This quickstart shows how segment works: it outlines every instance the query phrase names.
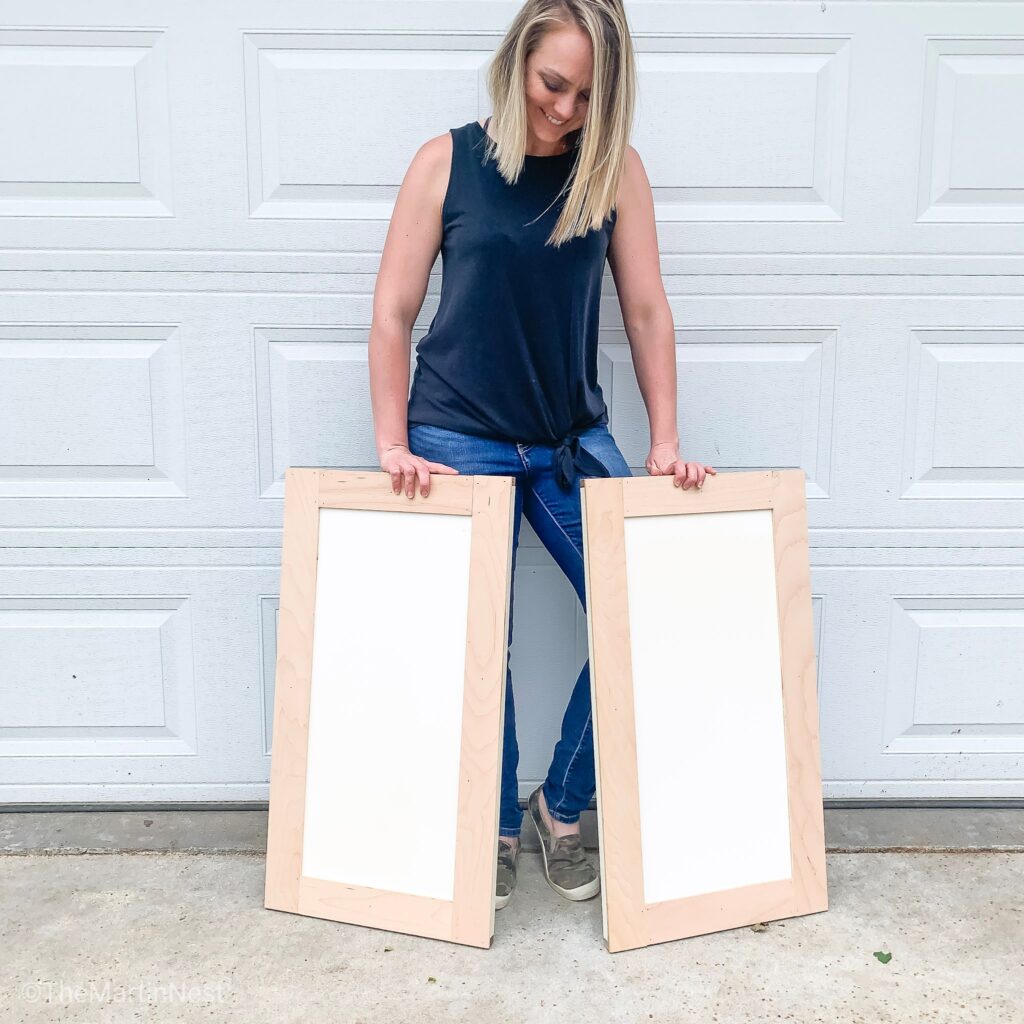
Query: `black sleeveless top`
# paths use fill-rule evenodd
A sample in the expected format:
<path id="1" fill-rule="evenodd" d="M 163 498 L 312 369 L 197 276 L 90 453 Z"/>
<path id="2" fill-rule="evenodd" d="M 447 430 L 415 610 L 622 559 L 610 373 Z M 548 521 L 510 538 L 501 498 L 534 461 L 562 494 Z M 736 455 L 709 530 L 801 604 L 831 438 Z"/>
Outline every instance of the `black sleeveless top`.
<path id="1" fill-rule="evenodd" d="M 466 433 L 522 443 L 554 446 L 555 479 L 566 491 L 575 488 L 578 471 L 593 476 L 609 476 L 605 466 L 579 445 L 578 433 L 608 420 L 608 412 L 597 377 L 599 306 L 604 265 L 616 214 L 614 210 L 603 226 L 556 247 L 544 244 L 562 209 L 564 196 L 552 203 L 572 169 L 577 151 L 546 157 L 526 155 L 524 170 L 514 187 L 504 182 L 493 159 L 484 162 L 487 132 L 476 120 L 450 130 L 453 140 L 451 172 L 442 210 L 442 281 L 438 310 L 419 344 L 408 407 L 408 425 L 429 424 Z"/>

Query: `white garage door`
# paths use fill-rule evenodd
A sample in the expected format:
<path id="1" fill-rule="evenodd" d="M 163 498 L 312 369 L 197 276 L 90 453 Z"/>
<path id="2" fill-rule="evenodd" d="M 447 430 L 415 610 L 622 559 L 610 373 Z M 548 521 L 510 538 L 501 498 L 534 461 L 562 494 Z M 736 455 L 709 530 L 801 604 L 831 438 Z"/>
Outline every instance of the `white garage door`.
<path id="1" fill-rule="evenodd" d="M 412 155 L 424 140 L 487 112 L 484 68 L 518 4 L 482 2 L 148 3 L 4 0 L 0 24 L 0 798 L 8 802 L 267 799 L 283 476 L 286 466 L 376 467 L 365 357 L 375 273 L 396 189 Z M 641 101 L 634 138 L 655 192 L 664 278 L 676 321 L 682 452 L 722 471 L 801 466 L 807 475 L 825 791 L 828 798 L 1024 798 L 1024 287 L 1024 5 L 1011 3 L 813 3 L 628 3 L 640 63 Z M 586 654 L 585 624 L 572 590 L 524 523 L 512 651 L 524 795 L 544 775 L 567 695 Z M 605 278 L 601 372 L 614 434 L 638 475 L 647 450 L 646 420 L 610 275 Z M 439 261 L 413 339 L 419 339 L 437 306 Z M 702 641 L 679 622 L 680 657 Z"/>

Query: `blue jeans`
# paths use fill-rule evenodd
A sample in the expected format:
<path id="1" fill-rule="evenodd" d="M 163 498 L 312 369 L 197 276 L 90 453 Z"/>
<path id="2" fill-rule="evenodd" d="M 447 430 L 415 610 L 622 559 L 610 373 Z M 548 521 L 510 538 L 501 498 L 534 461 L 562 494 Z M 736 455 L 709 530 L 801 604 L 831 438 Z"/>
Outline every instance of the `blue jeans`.
<path id="1" fill-rule="evenodd" d="M 571 494 L 559 487 L 554 475 L 554 447 L 537 444 L 525 444 L 471 435 L 431 425 L 411 425 L 407 433 L 412 454 L 447 465 L 466 475 L 507 475 L 515 478 L 512 553 L 513 581 L 522 513 L 572 584 L 586 612 L 579 483 Z M 551 818 L 566 823 L 575 823 L 596 792 L 588 660 L 582 667 L 565 710 L 560 734 L 542 789 Z M 499 824 L 499 835 L 518 836 L 523 814 L 519 806 L 517 773 L 519 754 L 516 736 L 511 669 L 507 664 Z M 632 473 L 606 424 L 599 424 L 579 434 L 581 445 L 607 467 L 612 477 L 630 477 Z M 512 602 L 510 598 L 508 637 L 511 646 L 512 626 Z"/>

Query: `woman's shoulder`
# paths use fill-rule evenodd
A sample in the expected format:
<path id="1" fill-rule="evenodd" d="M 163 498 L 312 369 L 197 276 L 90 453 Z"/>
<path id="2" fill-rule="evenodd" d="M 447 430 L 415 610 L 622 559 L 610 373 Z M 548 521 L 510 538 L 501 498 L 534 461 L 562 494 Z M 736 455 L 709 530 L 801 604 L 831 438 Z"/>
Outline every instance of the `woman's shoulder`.
<path id="1" fill-rule="evenodd" d="M 442 153 L 446 150 L 450 153 L 452 141 L 455 137 L 469 133 L 475 128 L 482 128 L 480 121 L 471 121 L 459 126 L 454 126 L 439 134 L 432 137 L 422 144 L 420 148 L 422 152 L 429 149 L 440 151 Z"/>
<path id="2" fill-rule="evenodd" d="M 453 143 L 453 133 L 459 129 L 449 129 L 442 133 L 434 136 L 422 143 L 414 157 L 414 161 L 420 159 L 428 163 L 435 163 L 451 155 Z"/>
<path id="3" fill-rule="evenodd" d="M 446 131 L 427 140 L 420 146 L 413 158 L 410 168 L 411 173 L 415 167 L 415 176 L 442 199 L 447 191 L 457 140 L 462 139 L 462 153 L 466 152 L 466 146 L 475 141 L 472 137 L 474 129 L 483 127 L 480 121 L 471 121 L 463 125 L 451 128 Z"/>
<path id="4" fill-rule="evenodd" d="M 432 173 L 446 177 L 452 161 L 453 151 L 457 138 L 471 133 L 474 127 L 482 127 L 478 121 L 471 121 L 466 124 L 457 127 L 453 127 L 440 134 L 433 136 L 420 146 L 413 158 L 412 164 L 421 163 L 432 169 Z"/>
<path id="5" fill-rule="evenodd" d="M 402 181 L 400 192 L 414 202 L 417 208 L 436 210 L 439 215 L 448 186 L 453 154 L 453 137 L 450 130 L 432 137 L 421 144 L 413 155 Z"/>
<path id="6" fill-rule="evenodd" d="M 615 206 L 617 220 L 623 208 L 629 208 L 638 204 L 642 205 L 645 199 L 651 195 L 649 182 L 643 162 L 638 152 L 631 144 L 626 144 L 622 168 L 618 183 Z"/>

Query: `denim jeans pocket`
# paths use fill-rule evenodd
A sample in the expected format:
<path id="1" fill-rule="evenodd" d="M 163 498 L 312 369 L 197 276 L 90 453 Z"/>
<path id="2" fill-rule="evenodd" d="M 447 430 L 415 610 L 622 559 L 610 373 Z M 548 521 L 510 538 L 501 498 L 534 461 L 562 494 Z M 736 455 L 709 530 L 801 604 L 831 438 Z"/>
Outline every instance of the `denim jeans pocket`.
<path id="1" fill-rule="evenodd" d="M 601 461 L 608 469 L 611 476 L 616 477 L 629 477 L 633 475 L 631 470 L 608 427 L 606 423 L 600 423 L 587 429 L 580 434 L 580 443 L 587 451 Z"/>

